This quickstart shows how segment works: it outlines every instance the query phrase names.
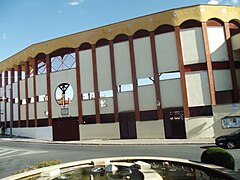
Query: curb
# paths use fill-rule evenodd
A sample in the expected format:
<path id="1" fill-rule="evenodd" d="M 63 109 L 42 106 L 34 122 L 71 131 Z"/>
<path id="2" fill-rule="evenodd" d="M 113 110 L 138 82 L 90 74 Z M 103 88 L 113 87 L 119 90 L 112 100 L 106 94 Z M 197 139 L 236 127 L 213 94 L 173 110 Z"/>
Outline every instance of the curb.
<path id="1" fill-rule="evenodd" d="M 214 139 L 208 139 L 208 141 L 204 141 L 196 140 L 194 142 L 192 141 L 177 140 L 177 139 L 173 141 L 174 140 L 165 140 L 147 139 L 137 140 L 137 143 L 136 140 L 129 141 L 129 140 L 124 141 L 120 140 L 102 140 L 76 141 L 48 141 L 44 140 L 28 139 L 22 138 L 24 139 L 16 138 L 0 138 L 0 142 L 16 142 L 33 143 L 52 144 L 56 144 L 75 145 L 100 145 L 119 145 L 117 146 L 124 145 L 201 145 L 208 144 L 213 145 L 216 143 L 212 140 Z"/>

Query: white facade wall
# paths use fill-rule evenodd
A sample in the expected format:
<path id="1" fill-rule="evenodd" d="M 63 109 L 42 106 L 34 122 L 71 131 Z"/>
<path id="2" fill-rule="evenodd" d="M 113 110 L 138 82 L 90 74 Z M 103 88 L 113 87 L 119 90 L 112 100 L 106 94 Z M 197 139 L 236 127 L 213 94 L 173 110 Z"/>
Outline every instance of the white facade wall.
<path id="1" fill-rule="evenodd" d="M 36 139 L 46 140 L 51 141 L 53 140 L 52 132 L 52 128 L 50 125 L 49 127 L 45 127 L 31 128 L 30 127 L 26 128 L 14 128 L 12 129 L 13 135 L 19 136 L 28 137 Z M 7 128 L 6 130 L 6 134 L 10 134 L 10 128 Z"/>
<path id="2" fill-rule="evenodd" d="M 183 106 L 182 95 L 181 84 L 180 79 L 172 79 L 170 80 L 164 80 L 160 81 L 161 100 L 162 108 L 175 107 L 181 107 Z"/>
<path id="3" fill-rule="evenodd" d="M 116 43 L 114 45 L 114 55 L 115 63 L 116 77 L 116 81 L 117 85 L 121 85 L 132 84 L 131 64 L 130 60 L 129 43 L 128 41 L 124 42 Z M 117 94 L 118 98 L 118 104 L 119 112 L 130 111 L 128 110 L 133 111 L 134 109 L 134 104 L 133 91 L 129 91 L 131 92 L 120 92 Z"/>
<path id="4" fill-rule="evenodd" d="M 130 60 L 129 43 L 127 42 L 121 42 L 119 43 L 115 43 L 114 46 L 114 55 L 115 63 L 116 77 L 116 81 L 117 85 L 131 84 L 132 83 L 131 66 Z"/>
<path id="5" fill-rule="evenodd" d="M 81 87 L 82 93 L 94 92 L 93 74 L 92 57 L 92 51 L 90 50 L 82 50 L 84 51 L 79 51 L 80 61 L 80 71 L 81 83 Z"/>
<path id="6" fill-rule="evenodd" d="M 158 35 L 155 36 L 156 50 L 157 57 L 158 69 L 160 73 L 173 71 L 177 71 L 179 70 L 178 57 L 177 52 L 176 41 L 175 32 L 168 32 L 170 33 L 166 33 Z"/>
<path id="7" fill-rule="evenodd" d="M 72 99 L 70 104 L 66 105 L 66 109 L 67 107 L 69 110 L 69 116 L 78 116 L 78 111 L 77 96 L 78 96 L 76 84 L 76 70 L 74 69 L 70 69 L 72 70 L 68 70 L 51 73 L 51 87 L 52 105 L 52 118 L 58 118 L 62 116 L 61 113 L 61 108 L 64 108 L 56 102 L 55 96 L 55 92 L 58 86 L 62 83 L 67 83 L 71 85 L 73 92 L 73 99 Z"/>
<path id="8" fill-rule="evenodd" d="M 42 95 L 46 95 L 47 93 L 47 83 L 46 74 L 39 74 L 41 75 L 37 75 L 36 78 L 36 95 L 38 96 Z"/>
<path id="9" fill-rule="evenodd" d="M 232 90 L 232 85 L 231 74 L 230 70 L 213 70 L 214 78 L 215 87 L 215 91 L 221 91 Z"/>
<path id="10" fill-rule="evenodd" d="M 213 62 L 220 61 L 227 61 L 228 59 L 228 55 L 226 43 L 224 31 L 224 28 L 222 27 L 207 27 L 207 31 L 208 35 L 209 45 L 211 56 Z"/>
<path id="11" fill-rule="evenodd" d="M 39 119 L 43 119 L 48 118 L 48 116 L 44 113 L 48 111 L 48 103 L 46 102 L 37 102 L 37 118 Z"/>
<path id="12" fill-rule="evenodd" d="M 80 61 L 80 70 L 81 88 L 82 93 L 87 93 L 94 92 L 94 85 L 93 74 L 92 55 L 92 50 L 91 49 L 87 50 L 79 51 Z M 95 113 L 95 101 L 93 100 L 83 100 L 82 103 L 82 111 L 83 115 L 94 115 Z"/>
<path id="13" fill-rule="evenodd" d="M 152 55 L 151 50 L 150 37 L 143 37 L 145 38 L 134 39 L 134 50 L 136 69 L 136 73 L 137 79 L 153 77 L 153 72 Z M 154 85 L 150 85 L 146 86 L 139 86 L 138 89 L 139 109 L 141 111 L 151 110 L 156 109 L 156 102 L 155 89 Z"/>
<path id="14" fill-rule="evenodd" d="M 203 63 L 206 62 L 205 53 L 204 43 L 203 41 L 202 28 L 200 27 L 196 27 L 198 28 L 190 28 L 181 30 L 180 34 L 181 40 L 182 49 L 184 65 L 191 64 L 199 63 Z"/>
<path id="15" fill-rule="evenodd" d="M 95 101 L 93 98 L 92 100 L 88 100 L 82 101 L 82 109 L 83 115 L 95 115 L 96 114 L 95 111 Z"/>
<path id="16" fill-rule="evenodd" d="M 113 113 L 114 112 L 113 99 L 114 98 L 110 97 L 108 98 L 104 98 L 105 101 L 106 99 L 106 107 L 101 107 L 100 105 L 100 114 L 106 114 Z"/>
<path id="17" fill-rule="evenodd" d="M 10 98 L 10 93 L 11 87 L 12 86 L 8 85 L 6 87 L 6 97 L 9 98 Z"/>
<path id="18" fill-rule="evenodd" d="M 21 101 L 22 99 L 26 99 L 25 88 L 25 80 L 21 80 L 20 83 L 20 97 Z"/>
<path id="19" fill-rule="evenodd" d="M 18 120 L 18 104 L 14 103 L 13 106 L 13 120 Z"/>
<path id="20" fill-rule="evenodd" d="M 214 136 L 215 138 L 215 134 L 213 126 L 214 124 L 214 118 L 212 117 L 192 117 L 190 118 L 186 118 L 185 121 L 186 130 L 187 138 L 192 139 L 213 138 Z"/>
<path id="21" fill-rule="evenodd" d="M 5 104 L 4 101 L 2 101 L 0 102 L 1 106 L 0 109 L 1 107 L 1 112 L 0 110 L 1 114 L 0 112 L 1 120 L 1 121 L 5 121 L 5 116 L 4 111 L 5 107 L 4 109 Z M 3 113 L 3 114 L 2 115 L 2 113 Z"/>
<path id="22" fill-rule="evenodd" d="M 164 124 L 163 120 L 158 120 L 156 121 L 138 121 L 136 122 L 137 134 L 137 138 L 142 139 L 150 139 L 161 138 L 159 139 L 165 138 L 164 125 Z"/>
<path id="23" fill-rule="evenodd" d="M 0 87 L 0 97 L 3 97 L 4 95 L 4 87 Z"/>
<path id="24" fill-rule="evenodd" d="M 208 76 L 207 71 L 199 71 L 195 72 L 190 72 L 185 74 L 186 79 L 187 95 L 188 99 L 188 103 L 189 107 L 200 106 L 211 105 L 211 101 L 209 89 Z"/>
<path id="25" fill-rule="evenodd" d="M 12 88 L 13 91 L 13 98 L 18 98 L 18 84 L 17 83 L 13 83 L 13 87 L 12 85 L 13 89 Z M 0 97 L 2 97 L 1 94 Z M 0 91 L 1 91 L 1 90 L 0 89 Z"/>
<path id="26" fill-rule="evenodd" d="M 9 102 L 5 103 L 7 104 L 7 121 L 10 121 L 10 103 Z"/>
<path id="27" fill-rule="evenodd" d="M 110 58 L 110 54 L 109 47 L 108 45 L 106 46 L 96 48 L 96 57 L 97 67 L 98 85 L 99 91 L 110 90 L 112 89 L 112 84 L 111 71 Z"/>
<path id="28" fill-rule="evenodd" d="M 26 105 L 22 105 L 20 106 L 21 116 L 21 120 L 26 120 Z"/>
<path id="29" fill-rule="evenodd" d="M 34 103 L 29 103 L 28 107 L 29 109 L 29 120 L 33 120 L 34 118 Z"/>
<path id="30" fill-rule="evenodd" d="M 134 101 L 133 92 L 124 92 L 122 93 L 118 93 L 118 104 L 119 112 L 130 111 L 134 111 Z"/>
<path id="31" fill-rule="evenodd" d="M 120 139 L 120 136 L 119 123 L 110 123 L 106 124 L 93 124 L 79 125 L 79 130 L 80 136 L 82 140 L 89 139 Z"/>
<path id="32" fill-rule="evenodd" d="M 153 77 L 153 70 L 152 59 L 151 48 L 150 39 L 149 37 L 145 37 L 143 38 L 135 39 L 133 40 L 134 46 L 134 52 L 136 68 L 136 73 L 137 79 L 145 78 L 149 77 Z"/>
<path id="33" fill-rule="evenodd" d="M 155 86 L 153 85 L 146 85 L 148 86 L 144 86 L 138 87 L 139 106 L 140 111 L 153 110 L 157 109 L 156 102 L 157 100 L 156 99 Z"/>
<path id="34" fill-rule="evenodd" d="M 33 83 L 34 85 L 33 81 L 33 77 L 31 77 L 27 79 L 28 81 L 28 98 L 34 97 L 34 90 Z"/>

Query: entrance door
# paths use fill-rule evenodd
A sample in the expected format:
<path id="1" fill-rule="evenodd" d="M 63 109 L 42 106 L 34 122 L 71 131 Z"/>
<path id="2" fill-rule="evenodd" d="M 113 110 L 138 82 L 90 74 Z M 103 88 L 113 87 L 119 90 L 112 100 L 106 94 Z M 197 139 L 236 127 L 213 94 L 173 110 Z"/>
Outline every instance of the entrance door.
<path id="1" fill-rule="evenodd" d="M 74 140 L 78 140 L 80 139 L 79 134 L 79 122 L 77 118 L 62 118 L 60 119 L 53 119 L 53 140 L 56 141 L 65 141 Z"/>
<path id="2" fill-rule="evenodd" d="M 184 111 L 182 107 L 178 107 L 176 108 L 168 108 L 163 110 L 163 114 L 165 131 L 165 137 L 169 139 L 184 139 L 186 138 L 185 121 L 184 115 Z"/>
<path id="3" fill-rule="evenodd" d="M 121 139 L 136 139 L 137 137 L 136 130 L 135 113 L 133 112 L 129 112 L 131 113 L 120 113 L 119 116 L 120 129 L 120 133 Z"/>

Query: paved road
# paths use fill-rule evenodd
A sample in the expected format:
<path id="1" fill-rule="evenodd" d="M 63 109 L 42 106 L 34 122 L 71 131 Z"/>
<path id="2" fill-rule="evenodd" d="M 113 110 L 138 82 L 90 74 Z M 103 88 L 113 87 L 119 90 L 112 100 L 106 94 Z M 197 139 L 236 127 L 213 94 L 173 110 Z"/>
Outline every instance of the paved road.
<path id="1" fill-rule="evenodd" d="M 64 162 L 68 162 L 81 160 L 95 158 L 109 157 L 130 156 L 154 156 L 171 157 L 188 159 L 196 161 L 200 161 L 201 154 L 205 149 L 200 147 L 205 145 L 139 145 L 116 145 L 92 146 L 94 145 L 86 146 L 81 145 L 59 144 L 46 144 L 30 143 L 4 142 L 0 142 L 0 178 L 5 177 L 10 175 L 18 170 L 25 168 L 27 166 L 36 164 L 38 162 L 56 159 L 60 159 Z M 236 169 L 240 169 L 240 150 L 228 150 L 234 156 L 236 163 Z"/>

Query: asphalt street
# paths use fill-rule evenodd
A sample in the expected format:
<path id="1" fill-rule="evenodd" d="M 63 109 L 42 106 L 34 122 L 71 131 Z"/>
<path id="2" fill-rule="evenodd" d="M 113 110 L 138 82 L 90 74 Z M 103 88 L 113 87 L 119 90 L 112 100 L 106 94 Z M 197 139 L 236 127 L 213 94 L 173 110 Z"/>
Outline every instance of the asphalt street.
<path id="1" fill-rule="evenodd" d="M 0 178 L 2 178 L 11 175 L 18 170 L 22 169 L 28 166 L 33 165 L 39 162 L 50 160 L 58 159 L 62 160 L 63 163 L 68 162 L 88 159 L 97 158 L 111 157 L 130 156 L 150 156 L 171 157 L 187 159 L 195 161 L 200 161 L 201 154 L 207 146 L 203 144 L 204 145 L 97 145 L 99 146 L 91 145 L 82 145 L 60 144 L 27 143 L 23 142 L 0 142 Z M 236 165 L 236 170 L 240 168 L 240 155 L 239 150 L 227 150 L 234 156 Z"/>

